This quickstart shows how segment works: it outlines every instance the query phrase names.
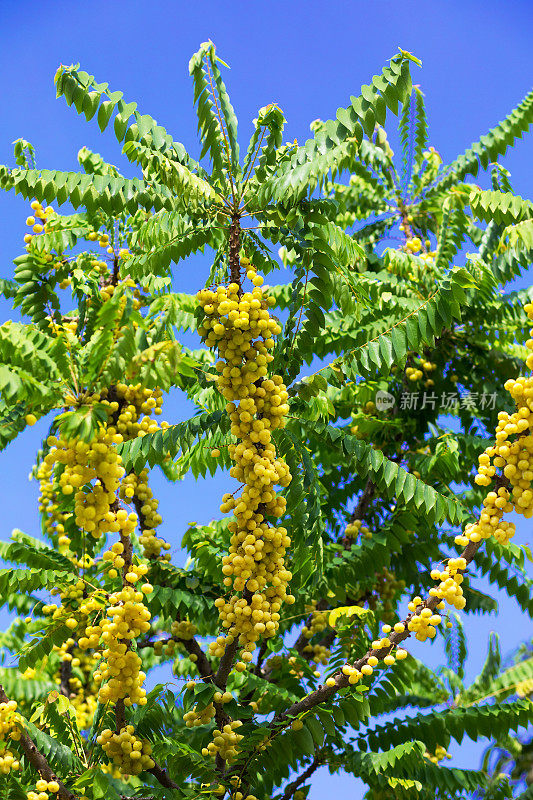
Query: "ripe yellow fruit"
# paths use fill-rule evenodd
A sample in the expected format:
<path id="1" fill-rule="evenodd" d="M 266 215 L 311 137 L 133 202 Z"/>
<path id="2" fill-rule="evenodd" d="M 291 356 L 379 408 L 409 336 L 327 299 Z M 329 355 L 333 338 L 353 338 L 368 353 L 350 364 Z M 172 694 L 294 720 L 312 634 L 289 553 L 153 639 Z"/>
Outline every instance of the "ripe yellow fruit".
<path id="1" fill-rule="evenodd" d="M 216 603 L 225 633 L 209 645 L 212 656 L 221 657 L 228 643 L 238 637 L 241 654 L 235 670 L 244 671 L 259 638 L 274 636 L 279 626 L 281 604 L 295 602 L 287 590 L 292 574 L 285 568 L 285 552 L 290 543 L 286 528 L 270 526 L 266 517 L 282 517 L 287 502 L 273 490 L 275 485 L 287 486 L 291 479 L 289 468 L 277 455 L 272 439 L 272 430 L 284 427 L 288 409 L 288 394 L 280 375 L 268 376 L 268 365 L 274 360 L 271 351 L 282 326 L 270 315 L 268 303 L 261 288 L 263 281 L 249 262 L 247 273 L 254 287 L 251 292 L 244 292 L 237 283 L 217 287 L 217 291 L 201 290 L 196 296 L 205 316 L 198 331 L 207 345 L 217 349 L 220 359 L 216 364 L 218 389 L 226 399 L 232 433 L 239 443 L 228 445 L 228 453 L 234 464 L 229 473 L 244 485 L 240 497 L 225 494 L 220 508 L 222 513 L 234 512 L 228 527 L 231 534 L 229 554 L 221 560 L 225 587 L 232 587 L 234 594 L 228 598 L 219 598 Z M 323 659 L 326 653 L 313 652 L 315 659 Z M 213 448 L 212 456 L 220 455 L 218 448 Z M 246 589 L 249 596 L 242 596 Z"/>
<path id="2" fill-rule="evenodd" d="M 37 418 L 31 413 L 30 413 L 25 416 L 25 420 L 27 425 L 32 426 L 37 422 Z"/>

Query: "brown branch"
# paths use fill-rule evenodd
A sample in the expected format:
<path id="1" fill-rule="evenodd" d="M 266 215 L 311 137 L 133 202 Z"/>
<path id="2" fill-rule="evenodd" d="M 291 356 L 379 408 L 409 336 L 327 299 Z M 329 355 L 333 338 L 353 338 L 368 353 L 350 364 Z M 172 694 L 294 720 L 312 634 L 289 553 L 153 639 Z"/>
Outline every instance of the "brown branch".
<path id="1" fill-rule="evenodd" d="M 340 690 L 350 685 L 348 677 L 340 671 L 332 676 L 336 683 L 332 686 L 323 685 L 319 688 L 274 717 L 270 726 L 273 729 L 277 729 L 280 724 L 286 725 L 288 719 L 313 708 L 329 699 Z M 442 599 L 438 597 L 429 597 L 417 607 L 416 613 L 412 612 L 402 621 L 405 627 L 404 632 L 391 632 L 388 636 L 391 645 L 378 649 L 371 649 L 363 656 L 350 666 L 360 671 L 372 655 L 380 661 L 393 650 L 400 643 L 410 637 L 412 632 L 408 628 L 408 624 L 413 617 L 418 616 L 425 607 L 434 611 Z M 479 542 L 469 542 L 459 557 L 464 558 L 467 564 L 472 561 L 483 540 Z"/>
<path id="2" fill-rule="evenodd" d="M 256 664 L 254 670 L 254 675 L 261 677 L 262 673 L 262 666 L 267 650 L 267 642 L 268 641 L 264 640 L 261 645 L 258 655 Z"/>
<path id="3" fill-rule="evenodd" d="M 369 477 L 356 507 L 350 517 L 350 522 L 363 519 L 374 496 L 376 491 L 376 486 Z M 342 542 L 344 549 L 348 549 L 351 545 L 351 537 L 344 535 Z"/>
<path id="4" fill-rule="evenodd" d="M 178 789 L 181 787 L 171 779 L 168 775 L 166 769 L 162 768 L 159 764 L 155 763 L 154 767 L 148 770 L 158 781 L 164 788 L 173 789 Z"/>
<path id="5" fill-rule="evenodd" d="M 194 637 L 190 639 L 177 639 L 185 648 L 189 654 L 196 655 L 197 659 L 195 663 L 201 676 L 206 682 L 214 682 L 214 675 L 212 666 L 196 639 Z"/>
<path id="6" fill-rule="evenodd" d="M 207 682 L 214 682 L 214 672 L 211 664 L 195 638 L 185 639 L 175 636 L 171 636 L 164 639 L 152 641 L 146 639 L 138 643 L 137 649 L 141 649 L 155 646 L 156 644 L 160 643 L 164 646 L 171 642 L 175 642 L 184 646 L 188 653 L 197 657 L 195 664 L 202 678 Z"/>
<path id="7" fill-rule="evenodd" d="M 113 271 L 111 281 L 111 285 L 116 286 L 119 280 L 119 273 L 120 261 L 119 256 L 115 254 L 113 258 Z"/>
<path id="8" fill-rule="evenodd" d="M 116 733 L 120 733 L 121 729 L 126 726 L 125 707 L 124 699 L 121 698 L 117 700 L 115 707 Z"/>
<path id="9" fill-rule="evenodd" d="M 317 754 L 308 768 L 292 782 L 287 785 L 282 795 L 275 800 L 290 800 L 294 793 L 323 763 L 320 754 Z"/>
<path id="10" fill-rule="evenodd" d="M 66 661 L 61 661 L 60 668 L 60 690 L 61 694 L 68 698 L 70 697 L 70 680 L 72 676 L 72 664 L 70 660 Z"/>
<path id="11" fill-rule="evenodd" d="M 238 212 L 232 215 L 229 236 L 229 260 L 231 281 L 237 284 L 240 291 L 241 283 L 241 269 L 239 252 L 240 248 L 240 216 Z"/>
<path id="12" fill-rule="evenodd" d="M 55 781 L 59 784 L 59 790 L 57 795 L 60 800 L 76 800 L 76 795 L 71 792 L 61 781 L 51 768 L 47 760 L 37 747 L 31 738 L 21 732 L 19 744 L 28 760 L 39 774 L 48 782 Z M 0 702 L 8 703 L 9 699 L 6 695 L 2 686 L 0 684 Z"/>
<path id="13" fill-rule="evenodd" d="M 225 690 L 228 677 L 233 665 L 233 662 L 239 646 L 239 640 L 237 636 L 232 643 L 226 647 L 224 654 L 220 661 L 219 668 L 214 678 L 214 682 L 220 689 Z"/>

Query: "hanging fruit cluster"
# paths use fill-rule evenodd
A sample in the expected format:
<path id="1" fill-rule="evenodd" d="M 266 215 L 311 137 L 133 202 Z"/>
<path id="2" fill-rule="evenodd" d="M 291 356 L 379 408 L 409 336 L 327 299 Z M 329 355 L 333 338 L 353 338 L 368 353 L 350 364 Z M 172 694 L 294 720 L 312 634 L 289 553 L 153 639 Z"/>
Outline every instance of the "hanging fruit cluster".
<path id="1" fill-rule="evenodd" d="M 372 534 L 369 528 L 363 525 L 362 520 L 356 519 L 350 522 L 346 527 L 344 531 L 344 536 L 349 539 L 355 539 L 360 534 L 365 538 L 369 539 L 372 538 Z"/>
<path id="2" fill-rule="evenodd" d="M 47 224 L 50 219 L 56 215 L 56 213 L 52 206 L 48 206 L 44 207 L 39 201 L 35 200 L 31 203 L 32 214 L 26 219 L 26 225 L 32 228 L 32 234 L 29 233 L 24 236 L 24 241 L 28 248 L 34 237 L 34 233 L 38 235 L 47 232 Z"/>
<path id="3" fill-rule="evenodd" d="M 131 473 L 124 478 L 121 485 L 119 496 L 127 502 L 134 501 L 142 531 L 139 541 L 143 549 L 144 556 L 149 559 L 158 558 L 165 560 L 170 560 L 170 554 L 166 551 L 170 550 L 170 544 L 157 536 L 155 530 L 162 523 L 162 518 L 158 511 L 159 502 L 148 485 L 148 469 L 143 469 L 138 475 Z M 158 412 L 157 407 L 153 410 Z"/>
<path id="4" fill-rule="evenodd" d="M 137 737 L 134 732 L 134 726 L 128 725 L 116 734 L 109 729 L 105 729 L 97 738 L 97 742 L 101 745 L 108 758 L 127 775 L 136 775 L 145 770 L 151 769 L 156 764 L 151 757 L 152 749 L 150 743 Z"/>
<path id="5" fill-rule="evenodd" d="M 49 800 L 50 795 L 56 795 L 59 791 L 60 787 L 58 782 L 54 780 L 50 781 L 43 779 L 41 779 L 36 782 L 36 791 L 29 791 L 26 796 L 28 800 Z"/>
<path id="6" fill-rule="evenodd" d="M 235 464 L 229 473 L 245 486 L 240 496 L 224 495 L 221 507 L 223 514 L 233 510 L 234 518 L 229 524 L 231 539 L 229 554 L 223 558 L 224 585 L 237 592 L 228 599 L 220 598 L 216 601 L 225 634 L 211 644 L 211 654 L 222 657 L 227 646 L 238 640 L 242 659 L 235 664 L 238 672 L 245 669 L 259 638 L 273 636 L 278 628 L 282 602 L 293 603 L 294 599 L 287 591 L 291 574 L 283 562 L 290 541 L 285 528 L 271 525 L 267 518 L 279 518 L 285 511 L 286 501 L 275 492 L 274 485 L 288 486 L 291 477 L 288 467 L 277 455 L 272 439 L 272 430 L 283 427 L 289 409 L 287 391 L 279 374 L 268 377 L 268 365 L 273 359 L 271 352 L 282 327 L 269 314 L 270 303 L 261 290 L 263 280 L 246 258 L 241 261 L 254 287 L 252 291 L 243 293 L 238 283 L 218 287 L 216 291 L 202 290 L 196 296 L 205 316 L 198 331 L 208 346 L 216 348 L 221 358 L 217 363 L 219 390 L 226 399 L 231 422 L 231 432 L 240 442 L 229 446 L 229 453 Z"/>
<path id="7" fill-rule="evenodd" d="M 161 520 L 157 502 L 148 486 L 146 469 L 138 476 L 126 474 L 115 445 L 158 429 L 157 423 L 149 417 L 152 413 L 161 414 L 162 392 L 124 383 L 82 397 L 66 396 L 65 404 L 72 407 L 97 405 L 107 410 L 107 420 L 98 427 L 90 441 L 60 435 L 48 437 L 49 450 L 38 469 L 41 488 L 40 504 L 47 530 L 80 570 L 91 568 L 95 560 L 86 555 L 79 559 L 70 549 L 72 542 L 66 530 L 86 532 L 96 540 L 117 532 L 121 538 L 102 554 L 102 563 L 110 581 L 120 578 L 122 587 L 105 598 L 96 595 L 82 575 L 74 582 L 51 591 L 60 597 L 62 605 L 49 604 L 42 610 L 71 629 L 73 635 L 57 651 L 61 665 L 61 677 L 57 679 L 68 693 L 75 708 L 80 730 L 90 727 L 98 702 L 130 706 L 147 704 L 141 658 L 134 648 L 134 641 L 150 629 L 150 613 L 144 601 L 153 588 L 145 579 L 149 566 L 133 558 L 131 535 L 139 522 L 141 529 L 140 543 L 146 557 L 157 558 L 170 547 L 154 533 Z M 153 766 L 148 743 L 141 741 L 124 724 L 116 734 L 104 730 L 101 743 L 110 760 L 126 774 L 134 774 Z M 80 669 L 85 677 L 83 682 L 76 676 Z M 121 507 L 121 500 L 131 509 Z"/>
<path id="8" fill-rule="evenodd" d="M 157 512 L 158 504 L 147 484 L 147 472 L 143 471 L 139 477 L 126 476 L 115 445 L 159 429 L 157 423 L 149 417 L 150 413 L 161 414 L 162 394 L 160 390 L 143 389 L 140 385 L 119 384 L 111 389 L 78 398 L 69 395 L 64 399 L 67 405 L 98 405 L 108 409 L 108 423 L 99 426 L 93 439 L 89 442 L 78 439 L 50 436 L 47 441 L 50 449 L 37 469 L 40 482 L 40 509 L 46 517 L 45 528 L 52 535 L 57 535 L 59 548 L 68 548 L 70 541 L 64 525 L 72 513 L 59 510 L 58 494 L 74 496 L 74 520 L 77 526 L 98 540 L 107 533 L 121 532 L 128 536 L 137 526 L 138 514 L 117 507 L 117 491 L 127 502 L 132 501 L 138 505 L 141 512 L 143 526 L 141 543 L 150 557 L 170 547 L 155 535 L 155 528 L 163 520 Z"/>
<path id="9" fill-rule="evenodd" d="M 17 702 L 12 700 L 0 703 L 0 742 L 5 748 L 4 741 L 9 740 L 16 741 L 20 740 L 23 723 L 23 719 L 17 711 Z M 0 754 L 0 772 L 7 774 L 12 771 L 18 771 L 20 768 L 20 763 L 17 757 L 8 749 L 4 749 Z"/>

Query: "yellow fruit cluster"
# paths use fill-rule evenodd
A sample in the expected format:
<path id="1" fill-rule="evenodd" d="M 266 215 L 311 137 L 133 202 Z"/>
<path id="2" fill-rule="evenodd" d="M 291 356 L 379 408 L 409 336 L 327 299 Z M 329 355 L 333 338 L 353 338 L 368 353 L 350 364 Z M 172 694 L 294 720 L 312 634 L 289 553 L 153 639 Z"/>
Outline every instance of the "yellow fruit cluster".
<path id="1" fill-rule="evenodd" d="M 65 496 L 74 494 L 75 501 L 74 512 L 76 524 L 97 539 L 107 532 L 122 530 L 133 531 L 137 519 L 128 519 L 128 514 L 124 511 L 118 516 L 112 509 L 124 470 L 120 463 L 120 456 L 116 453 L 115 444 L 120 440 L 115 433 L 110 433 L 108 428 L 101 425 L 94 440 L 90 443 L 80 440 L 68 440 L 52 436 L 47 439 L 51 448 L 43 460 L 50 469 L 57 464 L 64 465 L 64 469 L 59 478 L 59 488 Z M 92 485 L 89 491 L 82 489 L 88 484 Z"/>
<path id="2" fill-rule="evenodd" d="M 69 546 L 71 541 L 65 530 L 65 523 L 73 515 L 61 512 L 57 501 L 57 494 L 59 487 L 54 475 L 54 465 L 52 461 L 45 458 L 38 467 L 37 472 L 37 477 L 39 481 L 40 492 L 39 501 L 39 510 L 44 521 L 44 529 L 47 535 L 53 540 L 57 535 L 57 542 L 59 551 L 64 552 Z"/>
<path id="3" fill-rule="evenodd" d="M 21 732 L 20 728 L 23 724 L 22 718 L 17 711 L 17 701 L 9 700 L 11 701 L 0 703 L 0 742 L 9 739 L 16 741 L 20 740 Z"/>
<path id="4" fill-rule="evenodd" d="M 229 522 L 231 537 L 229 554 L 223 558 L 224 585 L 244 594 L 241 598 L 236 594 L 229 599 L 219 598 L 216 602 L 226 635 L 218 637 L 209 647 L 213 655 L 222 656 L 227 645 L 238 639 L 243 653 L 236 669 L 244 670 L 260 637 L 274 635 L 278 627 L 282 602 L 295 602 L 286 590 L 292 574 L 284 567 L 284 557 L 290 541 L 285 528 L 271 526 L 266 518 L 283 516 L 287 502 L 274 491 L 274 485 L 288 486 L 291 478 L 288 466 L 277 456 L 271 430 L 285 426 L 288 394 L 279 374 L 268 377 L 268 365 L 273 359 L 271 351 L 282 328 L 269 314 L 269 303 L 261 288 L 263 281 L 246 258 L 242 262 L 254 287 L 251 292 L 243 292 L 237 283 L 218 287 L 216 291 L 201 290 L 196 297 L 206 316 L 198 330 L 208 346 L 217 348 L 221 359 L 217 363 L 218 389 L 228 402 L 226 407 L 231 421 L 231 432 L 240 442 L 227 448 L 234 464 L 229 473 L 244 485 L 240 498 L 225 494 L 221 507 L 222 514 L 233 510 L 235 519 Z"/>
<path id="5" fill-rule="evenodd" d="M 0 753 L 0 772 L 5 775 L 9 774 L 12 771 L 19 771 L 21 767 L 20 762 L 17 757 L 13 752 L 7 749 Z"/>
<path id="6" fill-rule="evenodd" d="M 450 759 L 453 757 L 447 752 L 446 748 L 440 745 L 437 745 L 433 754 L 427 751 L 424 753 L 424 757 L 432 763 L 437 764 L 441 761 L 445 759 Z"/>
<path id="7" fill-rule="evenodd" d="M 127 724 L 119 733 L 115 733 L 109 729 L 105 729 L 96 739 L 110 760 L 125 774 L 136 775 L 144 770 L 148 770 L 154 767 L 156 762 L 151 758 L 152 748 L 149 742 L 141 739 L 135 735 L 133 726 Z"/>
<path id="8" fill-rule="evenodd" d="M 182 621 L 176 621 L 172 622 L 171 629 L 171 635 L 182 640 L 189 640 L 193 638 L 197 631 L 196 626 L 192 623 L 183 619 Z"/>
<path id="9" fill-rule="evenodd" d="M 437 366 L 436 364 L 422 357 L 419 357 L 414 360 L 417 366 L 413 367 L 409 366 L 405 369 L 405 373 L 408 379 L 413 382 L 422 379 L 424 376 L 424 371 L 426 374 L 433 372 Z M 434 380 L 428 377 L 425 382 L 425 387 L 429 388 L 434 385 Z"/>
<path id="10" fill-rule="evenodd" d="M 435 638 L 437 629 L 436 627 L 442 621 L 442 617 L 438 614 L 434 613 L 430 608 L 423 608 L 417 613 L 417 607 L 423 603 L 421 597 L 415 597 L 408 605 L 409 610 L 414 613 L 408 623 L 408 630 L 415 633 L 415 638 L 420 641 L 424 641 L 428 638 Z M 439 606 L 443 607 L 444 603 L 440 602 Z"/>
<path id="11" fill-rule="evenodd" d="M 218 691 L 214 693 L 213 698 L 214 702 L 218 704 L 226 704 L 232 701 L 233 697 L 232 693 L 227 691 L 223 692 Z"/>
<path id="12" fill-rule="evenodd" d="M 143 549 L 144 556 L 149 559 L 158 558 L 165 560 L 170 560 L 170 553 L 164 552 L 162 556 L 161 552 L 170 550 L 171 545 L 156 535 L 155 530 L 162 522 L 162 518 L 158 511 L 159 501 L 153 496 L 153 492 L 148 485 L 148 470 L 144 469 L 137 476 L 134 472 L 126 476 L 121 484 L 120 496 L 123 500 L 136 502 L 142 532 L 139 541 Z"/>
<path id="13" fill-rule="evenodd" d="M 360 534 L 368 539 L 372 538 L 372 534 L 369 528 L 363 525 L 361 520 L 357 519 L 349 523 L 346 527 L 344 532 L 344 536 L 348 538 L 356 538 Z"/>
<path id="14" fill-rule="evenodd" d="M 530 518 L 533 514 L 533 376 L 510 379 L 505 384 L 505 389 L 513 396 L 517 410 L 511 414 L 502 410 L 498 415 L 498 423 L 495 434 L 496 444 L 490 446 L 480 455 L 478 471 L 474 480 L 480 486 L 488 486 L 495 477 L 497 468 L 501 470 L 512 491 L 505 486 L 497 486 L 496 491 L 489 491 L 483 500 L 483 508 L 477 521 L 466 525 L 464 531 L 455 538 L 455 543 L 463 548 L 493 536 L 500 545 L 506 546 L 515 533 L 515 525 L 503 520 L 504 513 L 516 512 Z M 445 600 L 459 610 L 466 606 L 462 585 L 467 562 L 464 557 L 449 559 L 444 570 L 434 569 L 431 574 L 432 579 L 439 581 L 439 585 L 430 589 L 429 596 L 442 600 L 436 608 L 442 608 Z M 426 607 L 420 598 L 414 598 L 408 608 L 415 613 L 409 623 L 409 629 L 417 632 L 417 639 L 435 636 L 435 627 L 431 620 L 439 616 Z M 533 320 L 533 304 L 527 304 L 524 308 L 530 320 Z M 528 369 L 533 369 L 533 352 L 525 358 Z M 533 338 L 525 342 L 528 349 L 533 351 Z M 533 329 L 529 333 L 533 337 Z"/>
<path id="15" fill-rule="evenodd" d="M 303 652 L 309 659 L 311 661 L 317 664 L 327 665 L 329 659 L 331 654 L 330 650 L 324 646 L 319 644 L 313 645 L 309 644 L 303 648 Z"/>
<path id="16" fill-rule="evenodd" d="M 226 761 L 230 763 L 235 760 L 238 754 L 238 744 L 244 737 L 240 734 L 236 732 L 243 724 L 241 720 L 235 720 L 223 726 L 222 730 L 215 728 L 213 732 L 213 740 L 204 748 L 202 748 L 202 755 L 207 756 L 214 756 L 218 754 Z"/>
<path id="17" fill-rule="evenodd" d="M 317 601 L 313 600 L 305 610 L 310 612 L 310 618 L 309 625 L 305 625 L 302 629 L 302 634 L 305 638 L 309 639 L 317 633 L 323 632 L 328 626 L 328 621 L 329 611 L 325 610 L 324 611 L 316 610 Z"/>
<path id="18" fill-rule="evenodd" d="M 105 662 L 101 669 L 94 674 L 95 683 L 101 684 L 98 696 L 100 703 L 123 701 L 126 706 L 146 704 L 146 690 L 142 687 L 146 674 L 141 671 L 142 663 L 138 654 L 130 648 L 131 642 L 142 633 L 146 633 L 149 629 L 150 612 L 143 602 L 144 596 L 143 591 L 138 591 L 132 586 L 125 585 L 121 590 L 110 595 L 109 599 L 110 605 L 107 610 L 107 618 L 100 620 L 99 626 L 88 626 L 85 636 L 78 643 L 81 649 L 97 646 L 101 637 L 107 647 L 102 654 Z M 137 575 L 132 566 L 126 576 L 126 580 Z"/>
<path id="19" fill-rule="evenodd" d="M 405 245 L 405 250 L 413 254 L 418 253 L 422 248 L 422 242 L 420 238 L 416 236 L 414 236 L 407 241 Z"/>
<path id="20" fill-rule="evenodd" d="M 114 251 L 112 246 L 110 244 L 109 238 L 109 234 L 105 232 L 95 231 L 91 231 L 87 236 L 88 241 L 98 241 L 99 246 L 106 249 L 106 250 L 110 255 L 114 255 Z"/>
<path id="21" fill-rule="evenodd" d="M 108 572 L 109 577 L 113 578 L 117 577 L 119 571 L 127 570 L 124 574 L 124 578 L 126 582 L 133 585 L 146 576 L 149 570 L 148 564 L 136 564 L 126 565 L 124 549 L 124 545 L 122 541 L 114 543 L 111 548 L 103 553 L 102 557 L 105 564 L 112 564 L 111 568 Z M 145 583 L 141 588 L 142 594 L 150 594 L 154 588 L 149 583 Z"/>
<path id="22" fill-rule="evenodd" d="M 74 675 L 69 678 L 69 697 L 75 711 L 77 726 L 79 730 L 87 730 L 91 725 L 97 709 L 97 688 L 93 678 L 93 672 L 100 659 L 100 653 L 87 654 L 78 648 L 74 648 L 71 654 L 72 660 L 72 665 L 82 672 L 83 680 Z"/>
<path id="23" fill-rule="evenodd" d="M 466 603 L 461 585 L 463 582 L 463 571 L 466 567 L 466 560 L 463 558 L 450 558 L 443 570 L 436 569 L 431 572 L 432 579 L 440 581 L 439 586 L 431 588 L 429 593 L 431 596 L 441 598 L 459 610 L 465 607 Z M 413 603 L 417 605 L 420 598 L 414 598 Z"/>
<path id="24" fill-rule="evenodd" d="M 100 296 L 103 302 L 105 302 L 113 296 L 118 287 L 128 287 L 133 289 L 132 308 L 135 310 L 139 310 L 142 306 L 144 301 L 134 281 L 127 277 L 126 279 L 122 280 L 116 285 L 112 283 L 107 283 L 102 286 L 100 290 Z M 119 302 L 119 307 L 122 312 L 127 305 L 127 298 L 123 294 Z M 133 320 L 133 326 L 136 327 L 137 323 Z M 94 262 L 97 264 L 100 262 Z"/>
<path id="25" fill-rule="evenodd" d="M 108 423 L 100 426 L 91 442 L 75 439 L 69 440 L 52 436 L 47 439 L 50 449 L 39 468 L 41 493 L 40 508 L 48 516 L 47 525 L 51 533 L 57 533 L 59 546 L 65 550 L 71 542 L 65 531 L 65 523 L 70 515 L 58 513 L 56 494 L 74 495 L 74 517 L 77 526 L 88 532 L 96 539 L 109 532 L 121 532 L 127 536 L 134 531 L 138 521 L 136 513 L 116 508 L 116 494 L 120 487 L 124 498 L 131 499 L 136 493 L 130 477 L 124 478 L 125 471 L 115 445 L 158 429 L 158 424 L 147 415 L 161 413 L 162 395 L 160 390 L 143 389 L 140 384 L 133 385 L 119 384 L 111 389 L 77 399 L 70 395 L 65 398 L 66 405 L 88 404 L 98 403 L 108 407 Z M 149 518 L 143 536 L 151 553 L 165 547 L 165 543 L 155 537 L 151 525 L 162 522 L 157 510 L 157 501 L 147 495 L 148 490 L 145 475 L 139 485 L 143 506 Z M 56 481 L 55 465 L 63 465 L 64 469 Z"/>
<path id="26" fill-rule="evenodd" d="M 416 381 L 422 378 L 423 374 L 422 370 L 412 367 L 407 367 L 405 371 L 406 375 L 410 381 Z"/>
<path id="27" fill-rule="evenodd" d="M 57 213 L 55 211 L 51 206 L 43 207 L 41 203 L 34 199 L 31 204 L 32 213 L 26 220 L 26 225 L 32 228 L 33 234 L 41 234 L 47 231 L 47 221 Z M 29 250 L 29 246 L 35 236 L 29 233 L 24 236 L 24 240 Z"/>
<path id="28" fill-rule="evenodd" d="M 102 555 L 102 558 L 105 565 L 112 565 L 108 571 L 108 576 L 113 579 L 116 578 L 125 565 L 125 559 L 123 558 L 124 548 L 123 543 L 119 541 L 114 543 L 109 550 L 105 551 Z"/>
<path id="29" fill-rule="evenodd" d="M 207 724 L 215 717 L 215 708 L 212 702 L 203 709 L 198 712 L 196 709 L 186 712 L 183 716 L 187 728 L 195 727 Z"/>
<path id="30" fill-rule="evenodd" d="M 48 781 L 41 779 L 36 782 L 36 791 L 28 791 L 26 796 L 27 800 L 49 800 L 50 794 L 58 794 L 60 787 L 58 781 Z"/>

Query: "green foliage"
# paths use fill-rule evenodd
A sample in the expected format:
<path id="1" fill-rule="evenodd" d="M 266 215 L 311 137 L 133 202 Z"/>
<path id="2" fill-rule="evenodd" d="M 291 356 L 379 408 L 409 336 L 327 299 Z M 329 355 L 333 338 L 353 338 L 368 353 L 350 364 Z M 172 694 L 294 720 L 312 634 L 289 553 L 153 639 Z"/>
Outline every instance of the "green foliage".
<path id="1" fill-rule="evenodd" d="M 192 798 L 252 793 L 259 800 L 307 796 L 306 778 L 321 764 L 364 780 L 369 800 L 523 797 L 531 749 L 521 731 L 532 719 L 533 670 L 530 646 L 503 663 L 496 634 L 490 636 L 484 668 L 469 685 L 465 680 L 468 639 L 464 615 L 496 611 L 491 589 L 503 590 L 533 617 L 528 548 L 487 540 L 466 549 L 465 613 L 442 613 L 440 632 L 446 662 L 433 670 L 411 656 L 383 662 L 384 652 L 410 639 L 408 599 L 433 597 L 431 570 L 457 555 L 456 534 L 479 516 L 487 491 L 474 481 L 476 461 L 491 442 L 500 410 L 513 411 L 505 381 L 523 373 L 529 324 L 522 307 L 533 299 L 531 289 L 503 292 L 502 286 L 525 273 L 533 252 L 533 203 L 514 194 L 507 169 L 491 163 L 491 191 L 464 182 L 506 151 L 531 124 L 532 93 L 501 123 L 443 170 L 438 152 L 430 146 L 423 92 L 410 81 L 416 58 L 403 50 L 331 120 L 311 123 L 312 137 L 303 145 L 283 143 L 284 114 L 274 102 L 260 108 L 241 164 L 236 117 L 213 42 L 205 42 L 189 62 L 201 146 L 196 160 L 158 122 L 77 66 L 58 68 L 56 94 L 103 131 L 109 127 L 141 177 L 130 178 L 87 147 L 78 152 L 79 171 L 39 170 L 32 144 L 16 141 L 13 167 L 0 166 L 0 186 L 32 201 L 24 252 L 15 258 L 13 278 L 1 280 L 0 292 L 22 319 L 0 325 L 0 447 L 4 447 L 49 413 L 49 427 L 31 474 L 40 484 L 41 539 L 16 531 L 0 546 L 0 602 L 17 615 L 0 637 L 0 682 L 23 716 L 26 734 L 69 790 L 86 798 Z M 198 290 L 243 283 L 238 315 L 243 333 L 260 308 L 245 287 L 248 265 L 282 283 L 264 289 L 281 330 L 264 361 L 266 375 L 281 377 L 282 426 L 263 434 L 274 413 L 265 401 L 250 430 L 253 454 L 268 453 L 267 442 L 290 471 L 276 511 L 267 499 L 241 531 L 230 518 L 209 520 L 201 503 L 176 552 L 159 537 L 160 515 L 148 473 L 156 465 L 180 493 L 179 481 L 223 473 L 228 489 L 222 508 L 229 508 L 243 478 L 251 505 L 255 483 L 233 461 L 246 411 L 229 403 L 216 378 L 229 372 L 237 394 L 267 397 L 261 378 L 248 385 L 232 369 L 233 352 L 258 356 L 246 336 L 236 333 L 222 364 L 205 345 L 209 311 L 179 284 L 183 269 L 198 273 Z M 144 672 L 165 681 L 148 692 L 146 704 L 108 700 L 98 689 L 130 604 L 120 592 L 139 569 L 142 602 L 151 617 L 113 662 L 122 686 L 126 661 L 137 653 Z M 130 725 L 152 750 L 154 766 L 130 778 L 110 767 L 100 733 Z M 442 749 L 467 737 L 489 742 L 482 771 L 446 765 Z M 230 641 L 221 657 L 218 638 L 241 612 L 253 622 L 257 645 L 238 657 L 253 659 L 248 669 L 236 661 L 241 642 Z M 212 758 L 205 749 L 231 721 L 242 723 L 235 759 Z M 268 637 L 250 603 L 269 604 L 288 574 L 291 595 L 270 618 L 280 625 Z M 5 777 L 5 796 L 24 798 L 33 785 L 36 764 L 24 755 L 22 772 Z M 252 565 L 264 565 L 268 587 L 235 589 L 229 576 Z M 158 425 L 161 397 L 181 398 L 182 416 Z M 388 113 L 399 114 L 400 158 L 393 153 L 384 127 Z M 187 712 L 206 712 L 214 701 L 216 716 L 187 726 Z M 220 598 L 236 605 L 220 627 Z M 400 620 L 389 646 L 375 641 Z M 210 255 L 211 267 L 203 275 L 197 254 Z M 75 209 L 70 215 L 49 210 L 52 202 Z M 460 395 L 461 402 L 441 407 L 442 398 Z M 480 573 L 490 584 L 486 593 L 477 588 Z M 103 536 L 92 521 L 97 518 L 108 523 Z M 254 475 L 266 474 L 264 464 L 254 463 Z"/>

